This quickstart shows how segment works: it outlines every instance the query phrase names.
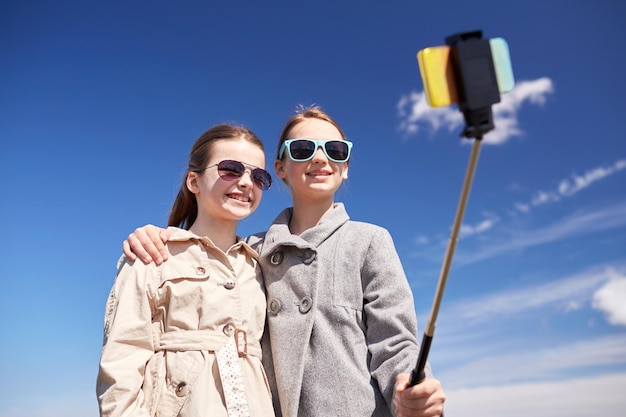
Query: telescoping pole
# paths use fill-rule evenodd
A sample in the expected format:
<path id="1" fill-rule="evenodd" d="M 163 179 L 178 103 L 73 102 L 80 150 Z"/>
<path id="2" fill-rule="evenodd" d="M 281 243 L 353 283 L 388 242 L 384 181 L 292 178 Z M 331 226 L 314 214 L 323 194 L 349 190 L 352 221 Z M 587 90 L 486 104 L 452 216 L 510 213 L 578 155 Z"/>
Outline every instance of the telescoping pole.
<path id="1" fill-rule="evenodd" d="M 458 33 L 445 39 L 448 46 L 442 47 L 428 48 L 418 53 L 418 60 L 425 86 L 426 95 L 430 105 L 439 106 L 458 100 L 459 109 L 463 114 L 466 125 L 461 137 L 474 138 L 473 145 L 450 237 L 444 258 L 430 316 L 426 326 L 416 365 L 411 373 L 410 386 L 420 383 L 425 377 L 425 369 L 436 325 L 437 318 L 458 238 L 459 232 L 475 172 L 483 135 L 494 128 L 492 106 L 500 101 L 500 93 L 512 90 L 514 82 L 506 43 L 501 38 L 492 42 L 482 38 L 482 31 Z M 431 56 L 435 58 L 430 66 L 429 60 Z M 430 91 L 429 86 L 433 87 L 434 91 Z"/>
<path id="2" fill-rule="evenodd" d="M 429 319 L 427 323 L 420 348 L 419 354 L 416 367 L 412 371 L 409 386 L 415 385 L 422 381 L 425 377 L 424 371 L 435 330 L 437 317 L 444 292 L 448 275 L 454 254 L 459 232 L 472 183 L 482 142 L 481 137 L 475 139 L 470 156 L 461 193 L 456 212 L 450 237 L 445 254 L 439 278 Z"/>

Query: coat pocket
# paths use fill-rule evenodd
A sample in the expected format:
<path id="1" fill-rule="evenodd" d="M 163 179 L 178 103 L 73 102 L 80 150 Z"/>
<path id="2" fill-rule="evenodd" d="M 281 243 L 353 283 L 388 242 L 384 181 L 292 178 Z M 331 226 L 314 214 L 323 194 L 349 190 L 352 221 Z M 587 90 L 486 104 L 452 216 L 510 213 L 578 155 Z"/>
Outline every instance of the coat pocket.
<path id="1" fill-rule="evenodd" d="M 165 365 L 164 367 L 165 373 L 163 380 L 165 384 L 159 403 L 157 417 L 174 417 L 178 416 L 189 397 L 192 393 L 193 385 L 197 378 L 201 369 L 202 353 L 199 351 L 165 351 L 164 359 Z"/>

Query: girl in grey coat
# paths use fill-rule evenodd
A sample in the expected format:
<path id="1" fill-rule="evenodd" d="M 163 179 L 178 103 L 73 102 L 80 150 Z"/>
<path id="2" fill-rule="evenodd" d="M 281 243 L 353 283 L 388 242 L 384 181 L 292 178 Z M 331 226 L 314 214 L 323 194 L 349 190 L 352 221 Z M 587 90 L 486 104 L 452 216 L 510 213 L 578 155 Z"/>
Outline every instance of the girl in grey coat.
<path id="1" fill-rule="evenodd" d="M 417 327 L 412 294 L 390 235 L 385 229 L 371 224 L 351 221 L 342 204 L 333 202 L 335 193 L 347 176 L 351 147 L 338 124 L 318 107 L 302 111 L 287 122 L 279 140 L 275 171 L 291 190 L 293 207 L 283 211 L 268 229 L 260 250 L 260 258 L 268 299 L 268 329 L 271 345 L 264 350 L 264 360 L 279 399 L 275 404 L 276 412 L 285 416 L 392 416 L 396 376 L 414 368 L 418 354 Z M 431 379 L 422 404 L 398 405 L 398 415 L 440 415 L 444 397 L 439 383 Z M 411 405 L 419 409 L 408 410 Z"/>
<path id="2" fill-rule="evenodd" d="M 428 376 L 421 384 L 407 388 L 408 373 L 415 365 L 418 353 L 417 328 L 412 294 L 390 235 L 385 229 L 371 224 L 351 221 L 343 205 L 334 201 L 334 194 L 347 177 L 351 147 L 338 124 L 317 106 L 294 115 L 287 123 L 280 136 L 275 171 L 291 190 L 293 205 L 278 216 L 264 236 L 253 236 L 248 240 L 259 252 L 268 301 L 267 330 L 263 346 L 263 359 L 272 389 L 276 414 L 286 417 L 441 416 L 445 395 L 438 380 Z M 139 255 L 147 255 L 139 243 L 153 235 L 152 242 L 143 246 L 163 245 L 154 232 L 140 229 L 125 242 L 126 254 L 130 243 Z M 154 250 L 150 255 L 162 256 Z"/>

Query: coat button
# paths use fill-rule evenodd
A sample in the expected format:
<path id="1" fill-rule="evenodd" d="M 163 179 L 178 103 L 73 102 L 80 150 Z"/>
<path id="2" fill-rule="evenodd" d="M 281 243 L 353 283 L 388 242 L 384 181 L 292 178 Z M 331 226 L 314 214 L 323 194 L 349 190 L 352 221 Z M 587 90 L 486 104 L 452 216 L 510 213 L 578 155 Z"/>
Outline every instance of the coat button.
<path id="1" fill-rule="evenodd" d="M 224 284 L 224 288 L 228 290 L 232 290 L 235 286 L 235 282 L 231 279 L 228 279 Z"/>
<path id="2" fill-rule="evenodd" d="M 282 252 L 276 252 L 272 254 L 270 258 L 270 261 L 272 265 L 278 265 L 282 262 L 283 256 Z"/>
<path id="3" fill-rule="evenodd" d="M 307 296 L 305 296 L 301 301 L 299 307 L 299 311 L 303 314 L 305 314 L 311 309 L 312 305 L 312 301 L 311 297 Z"/>
<path id="4" fill-rule="evenodd" d="M 311 250 L 308 250 L 304 253 L 303 258 L 304 258 L 303 262 L 308 265 L 309 264 L 311 264 L 314 260 L 316 256 L 316 255 L 315 251 Z"/>
<path id="5" fill-rule="evenodd" d="M 177 396 L 180 397 L 186 396 L 188 394 L 189 390 L 189 386 L 184 382 L 180 382 L 176 387 L 175 391 Z"/>
<path id="6" fill-rule="evenodd" d="M 268 309 L 269 313 L 276 316 L 281 309 L 281 304 L 279 300 L 274 298 L 273 298 L 269 300 L 268 305 Z"/>
<path id="7" fill-rule="evenodd" d="M 223 327 L 223 332 L 226 336 L 230 337 L 233 333 L 235 329 L 235 328 L 232 324 L 228 324 Z"/>
<path id="8" fill-rule="evenodd" d="M 197 275 L 204 275 L 206 271 L 207 270 L 203 267 L 197 267 L 196 270 Z"/>

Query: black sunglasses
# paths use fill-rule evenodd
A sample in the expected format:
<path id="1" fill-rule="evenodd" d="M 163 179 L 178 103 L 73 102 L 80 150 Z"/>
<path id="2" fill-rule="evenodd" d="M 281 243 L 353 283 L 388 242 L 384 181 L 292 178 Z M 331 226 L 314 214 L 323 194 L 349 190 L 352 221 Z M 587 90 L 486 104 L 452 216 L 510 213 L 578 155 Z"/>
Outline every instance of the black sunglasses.
<path id="1" fill-rule="evenodd" d="M 248 168 L 241 162 L 232 160 L 224 160 L 216 164 L 204 168 L 207 169 L 217 166 L 220 178 L 228 181 L 232 181 L 241 178 Z M 272 184 L 272 178 L 269 172 L 261 168 L 249 164 L 245 164 L 253 168 L 249 170 L 253 182 L 264 191 L 269 189 Z"/>

